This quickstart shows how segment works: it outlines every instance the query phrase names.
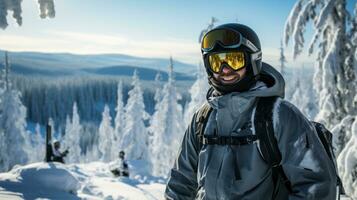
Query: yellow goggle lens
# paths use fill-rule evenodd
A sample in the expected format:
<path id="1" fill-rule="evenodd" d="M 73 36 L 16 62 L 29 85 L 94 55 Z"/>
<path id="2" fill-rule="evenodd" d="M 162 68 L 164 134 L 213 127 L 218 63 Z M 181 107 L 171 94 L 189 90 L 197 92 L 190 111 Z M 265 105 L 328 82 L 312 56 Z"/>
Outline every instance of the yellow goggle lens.
<path id="1" fill-rule="evenodd" d="M 213 72 L 218 73 L 220 70 L 222 64 L 225 63 L 229 65 L 233 70 L 238 70 L 244 67 L 245 65 L 245 56 L 243 52 L 228 52 L 226 53 L 218 53 L 209 55 L 209 61 L 210 67 Z"/>

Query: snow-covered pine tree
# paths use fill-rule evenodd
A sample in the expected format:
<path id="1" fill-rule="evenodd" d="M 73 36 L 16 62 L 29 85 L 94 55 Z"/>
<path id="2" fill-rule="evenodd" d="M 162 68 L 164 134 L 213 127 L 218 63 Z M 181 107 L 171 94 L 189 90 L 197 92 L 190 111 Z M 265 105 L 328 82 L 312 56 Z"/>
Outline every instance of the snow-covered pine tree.
<path id="1" fill-rule="evenodd" d="M 303 66 L 302 71 L 297 69 L 294 70 L 295 77 L 296 81 L 289 81 L 296 83 L 293 85 L 289 85 L 292 92 L 293 90 L 292 96 L 290 101 L 296 106 L 297 106 L 308 119 L 313 120 L 316 115 L 317 111 L 316 109 L 317 107 L 315 99 L 315 94 L 313 91 L 312 82 L 312 78 L 309 74 L 305 72 L 305 68 Z M 304 75 L 301 74 L 304 73 Z"/>
<path id="2" fill-rule="evenodd" d="M 81 136 L 81 145 L 82 153 L 84 158 L 83 160 L 85 163 L 100 160 L 100 154 L 98 146 L 99 136 L 99 131 L 98 127 L 95 123 L 87 122 L 86 123 L 82 123 L 83 130 Z"/>
<path id="3" fill-rule="evenodd" d="M 351 127 L 352 132 L 351 130 L 352 135 L 350 137 L 349 141 L 347 142 L 345 147 L 341 152 L 337 160 L 339 171 L 340 176 L 344 184 L 344 188 L 347 194 L 349 194 L 353 199 L 357 199 L 357 193 L 356 189 L 357 181 L 357 120 L 355 120 Z"/>
<path id="4" fill-rule="evenodd" d="M 175 87 L 175 80 L 173 76 L 173 61 L 170 57 L 169 73 L 169 77 L 168 82 L 164 85 L 162 100 L 158 104 L 157 109 L 154 114 L 149 128 L 153 133 L 152 139 L 153 143 L 150 146 L 151 150 L 150 151 L 152 155 L 151 158 L 152 173 L 157 176 L 161 176 L 165 177 L 168 176 L 169 171 L 172 167 L 179 147 L 179 143 L 184 133 L 184 123 L 182 117 L 182 108 L 178 101 L 178 94 Z"/>
<path id="5" fill-rule="evenodd" d="M 154 85 L 156 89 L 155 90 L 155 94 L 154 98 L 155 102 L 155 110 L 158 103 L 159 102 L 160 102 L 162 98 L 162 88 L 161 84 L 162 80 L 162 77 L 160 72 L 158 72 L 155 77 L 155 80 Z"/>
<path id="6" fill-rule="evenodd" d="M 100 153 L 100 159 L 105 162 L 109 162 L 113 160 L 114 158 L 113 146 L 114 140 L 114 130 L 111 123 L 112 123 L 112 119 L 110 115 L 110 110 L 108 105 L 104 105 L 104 110 L 102 116 L 102 120 L 99 127 L 98 148 L 98 149 Z"/>
<path id="7" fill-rule="evenodd" d="M 280 63 L 280 72 L 284 78 L 286 74 L 285 69 L 286 68 L 285 63 L 287 62 L 286 59 L 285 54 L 284 56 L 284 51 L 283 42 L 281 41 L 280 51 L 280 55 L 279 59 Z"/>
<path id="8" fill-rule="evenodd" d="M 0 171 L 4 171 L 4 166 L 6 161 L 7 163 L 7 159 L 6 159 L 8 155 L 6 155 L 6 148 L 5 133 L 2 127 L 0 125 Z M 0 81 L 0 120 L 2 119 L 3 111 L 2 105 L 3 99 L 3 95 L 5 91 L 5 83 L 4 76 L 5 75 L 1 74 Z"/>
<path id="9" fill-rule="evenodd" d="M 115 119 L 114 122 L 115 127 L 114 129 L 114 133 L 116 144 L 117 145 L 113 148 L 118 148 L 119 142 L 122 135 L 124 122 L 124 112 L 123 93 L 123 84 L 121 80 L 118 84 L 117 93 L 117 105 L 115 109 L 116 113 Z"/>
<path id="10" fill-rule="evenodd" d="M 67 132 L 69 136 L 71 124 L 71 119 L 69 115 L 67 115 L 66 120 L 65 128 L 65 132 L 64 141 L 65 139 L 64 143 L 66 143 L 69 141 L 67 140 L 66 142 L 66 137 L 70 137 L 65 135 L 67 135 Z M 66 144 L 65 146 L 67 146 Z"/>
<path id="11" fill-rule="evenodd" d="M 185 125 L 189 124 L 195 111 L 206 101 L 206 95 L 209 88 L 207 73 L 206 74 L 205 67 L 201 64 L 203 63 L 199 63 L 197 70 L 197 73 L 196 80 L 192 86 L 189 91 L 191 98 L 191 99 L 185 111 L 184 116 Z"/>
<path id="12" fill-rule="evenodd" d="M 357 128 L 352 129 L 352 123 L 357 124 L 357 115 L 348 115 L 338 124 L 336 125 L 332 131 L 334 134 L 334 141 L 335 153 L 338 155 L 339 165 L 344 165 L 346 154 L 349 150 L 351 148 L 350 145 L 346 145 L 348 141 L 353 140 L 352 136 L 357 130 Z M 351 28 L 348 35 L 351 40 L 349 48 L 350 49 L 349 54 L 346 61 L 347 65 L 351 65 L 355 66 L 355 70 L 357 70 L 357 59 L 356 61 L 357 53 L 356 49 L 357 47 L 357 4 L 355 4 L 354 13 L 354 18 L 353 16 L 350 24 Z M 357 94 L 354 99 L 354 103 L 357 104 Z M 357 175 L 357 166 L 355 169 Z M 357 198 L 357 194 L 355 194 L 356 199 Z M 341 171 L 343 175 L 343 173 L 345 172 Z"/>
<path id="13" fill-rule="evenodd" d="M 302 50 L 304 46 L 304 33 L 306 25 L 309 21 L 312 21 L 315 29 L 315 34 L 310 44 L 309 52 L 311 55 L 314 51 L 314 46 L 317 42 L 319 47 L 317 54 L 317 67 L 314 78 L 314 86 L 318 96 L 319 112 L 315 120 L 324 122 L 327 127 L 333 127 L 335 152 L 338 157 L 339 170 L 347 193 L 353 198 L 357 198 L 357 193 L 351 189 L 357 184 L 356 180 L 357 168 L 357 152 L 354 142 L 345 142 L 357 139 L 354 137 L 356 129 L 351 124 L 356 123 L 357 111 L 357 85 L 356 74 L 357 68 L 356 61 L 357 57 L 356 55 L 357 5 L 355 2 L 355 11 L 353 16 L 346 8 L 346 0 L 330 0 L 326 1 L 304 0 L 298 0 L 290 14 L 285 27 L 285 42 L 287 43 L 290 37 L 293 37 L 294 47 L 294 56 L 296 57 Z"/>
<path id="14" fill-rule="evenodd" d="M 156 76 L 155 77 L 154 87 L 157 89 L 155 89 L 154 100 L 155 105 L 154 107 L 154 111 L 156 111 L 159 109 L 160 103 L 158 102 L 161 102 L 163 96 L 162 77 L 160 72 L 157 72 Z M 149 145 L 153 145 L 153 137 L 152 137 L 155 131 L 156 130 L 152 130 L 150 126 L 148 128 L 149 138 L 149 142 L 148 140 Z M 153 124 L 153 117 L 151 117 L 150 120 L 149 124 Z M 149 150 L 151 150 L 150 147 Z"/>
<path id="15" fill-rule="evenodd" d="M 198 39 L 198 43 L 201 43 L 202 40 L 204 35 L 208 32 L 214 28 L 216 22 L 218 22 L 218 19 L 214 17 L 211 17 L 211 19 L 207 26 L 207 28 L 203 29 L 200 34 Z"/>
<path id="16" fill-rule="evenodd" d="M 312 21 L 315 29 L 315 34 L 310 44 L 309 52 L 311 55 L 314 51 L 314 45 L 318 44 L 319 48 L 317 51 L 317 67 L 314 78 L 314 86 L 317 92 L 318 98 L 319 112 L 316 119 L 322 122 L 328 127 L 332 127 L 338 123 L 348 114 L 356 114 L 357 107 L 353 99 L 356 93 L 356 74 L 354 62 L 345 62 L 349 58 L 349 52 L 351 49 L 351 41 L 349 34 L 349 26 L 346 25 L 350 14 L 346 8 L 346 0 L 331 0 L 325 1 L 307 0 L 298 0 L 291 12 L 287 20 L 285 30 L 285 43 L 287 44 L 291 37 L 293 41 L 293 47 L 294 58 L 300 54 L 304 46 L 304 32 L 309 21 Z"/>
<path id="17" fill-rule="evenodd" d="M 355 116 L 349 116 L 345 117 L 341 122 L 334 127 L 331 131 L 333 134 L 333 143 L 335 155 L 339 155 L 339 156 L 338 157 L 342 156 L 340 155 L 341 151 L 345 148 L 348 148 L 346 144 L 351 138 L 351 136 L 352 132 L 350 131 L 352 127 L 352 125 L 355 120 Z M 344 133 L 345 134 L 340 134 L 340 133 Z"/>
<path id="18" fill-rule="evenodd" d="M 144 120 L 147 115 L 145 108 L 142 89 L 141 88 L 140 82 L 136 69 L 134 72 L 132 84 L 133 88 L 129 92 L 129 97 L 127 103 L 125 107 L 125 113 L 124 117 L 125 121 L 123 135 L 121 138 L 119 149 L 117 149 L 117 153 L 121 150 L 125 151 L 126 157 L 129 159 L 135 159 L 148 160 L 148 132 L 144 124 Z"/>
<path id="19" fill-rule="evenodd" d="M 3 158 L 3 162 L 2 170 L 6 171 L 10 169 L 17 164 L 26 164 L 29 160 L 29 154 L 38 153 L 36 152 L 29 152 L 30 150 L 29 137 L 25 129 L 26 125 L 26 108 L 22 104 L 21 99 L 20 101 L 21 96 L 20 92 L 16 90 L 7 90 L 4 94 L 2 103 L 2 113 L 0 121 L 1 125 L 0 125 L 4 132 L 4 141 L 6 146 L 4 154 L 7 155 Z"/>
<path id="20" fill-rule="evenodd" d="M 80 143 L 82 132 L 82 127 L 80 123 L 80 118 L 78 112 L 77 104 L 76 101 L 73 105 L 72 118 L 71 120 L 68 115 L 67 117 L 65 130 L 65 134 L 62 140 L 63 140 L 63 145 L 65 148 L 69 148 L 70 153 L 67 155 L 66 160 L 67 163 L 78 163 L 83 160 L 82 156 L 81 155 L 81 150 Z"/>
<path id="21" fill-rule="evenodd" d="M 5 68 L 2 75 L 3 84 L 2 89 L 3 93 L 1 98 L 0 107 L 1 112 L 0 121 L 0 129 L 2 133 L 2 143 L 0 163 L 0 171 L 6 171 L 11 169 L 14 165 L 19 164 L 26 164 L 29 160 L 29 155 L 37 152 L 29 152 L 31 148 L 30 143 L 30 139 L 25 129 L 26 125 L 26 109 L 23 105 L 20 99 L 21 97 L 21 93 L 12 87 L 9 76 L 9 71 L 10 67 L 8 59 L 8 55 L 5 51 Z"/>
<path id="22" fill-rule="evenodd" d="M 39 162 L 44 160 L 45 154 L 45 140 L 42 136 L 41 134 L 40 125 L 37 123 L 35 127 L 35 132 L 32 134 L 31 135 L 32 152 L 37 152 L 30 155 L 30 162 Z"/>

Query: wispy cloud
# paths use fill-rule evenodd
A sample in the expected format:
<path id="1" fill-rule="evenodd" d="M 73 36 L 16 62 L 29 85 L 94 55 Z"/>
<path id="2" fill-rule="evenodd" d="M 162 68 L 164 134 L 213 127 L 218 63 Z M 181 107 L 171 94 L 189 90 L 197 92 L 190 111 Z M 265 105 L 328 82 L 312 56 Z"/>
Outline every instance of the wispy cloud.
<path id="1" fill-rule="evenodd" d="M 128 38 L 120 35 L 115 35 L 93 34 L 76 32 L 60 31 L 48 31 L 45 35 L 47 37 L 41 37 L 14 35 L 8 35 L 4 34 L 0 35 L 0 47 L 8 50 L 21 51 L 26 51 L 57 52 L 68 52 L 82 54 L 116 53 L 126 54 L 143 57 L 168 57 L 171 55 L 177 59 L 187 62 L 197 64 L 201 58 L 200 53 L 199 45 L 192 41 L 180 39 L 168 39 L 156 41 L 140 40 Z"/>

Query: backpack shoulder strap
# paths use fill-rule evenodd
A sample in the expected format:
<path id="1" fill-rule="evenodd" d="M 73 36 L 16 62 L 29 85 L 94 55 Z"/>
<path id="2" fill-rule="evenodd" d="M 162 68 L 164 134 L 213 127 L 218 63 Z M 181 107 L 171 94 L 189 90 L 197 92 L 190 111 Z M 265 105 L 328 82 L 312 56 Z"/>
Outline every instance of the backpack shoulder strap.
<path id="1" fill-rule="evenodd" d="M 209 104 L 208 102 L 205 102 L 197 112 L 195 120 L 195 134 L 197 137 L 201 146 L 203 143 L 204 129 L 207 122 L 209 116 L 212 110 L 212 108 Z"/>
<path id="2" fill-rule="evenodd" d="M 264 159 L 272 166 L 273 170 L 277 171 L 281 176 L 282 180 L 286 187 L 289 192 L 292 192 L 291 184 L 286 175 L 280 163 L 282 158 L 274 133 L 273 122 L 273 113 L 274 105 L 278 97 L 274 96 L 272 97 L 263 97 L 259 98 L 256 108 L 254 119 L 254 125 L 256 134 L 259 140 L 259 147 Z M 273 177 L 275 179 L 277 178 Z"/>
<path id="3" fill-rule="evenodd" d="M 277 97 L 260 97 L 258 101 L 256 108 L 254 119 L 254 123 L 255 131 L 259 140 L 259 146 L 263 155 L 264 159 L 273 166 L 279 165 L 281 160 L 281 155 L 274 135 L 273 122 L 273 108 L 276 101 Z"/>

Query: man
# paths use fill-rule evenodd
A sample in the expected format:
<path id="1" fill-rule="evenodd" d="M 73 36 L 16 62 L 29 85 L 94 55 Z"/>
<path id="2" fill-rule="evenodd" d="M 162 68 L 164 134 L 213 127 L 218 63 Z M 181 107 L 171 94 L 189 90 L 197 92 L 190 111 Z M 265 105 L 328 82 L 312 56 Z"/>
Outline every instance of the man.
<path id="1" fill-rule="evenodd" d="M 65 163 L 64 161 L 64 157 L 66 157 L 69 152 L 69 150 L 68 149 L 63 152 L 60 152 L 60 143 L 57 139 L 53 144 L 53 148 L 52 152 L 51 161 L 55 162 L 59 162 L 64 164 Z"/>
<path id="2" fill-rule="evenodd" d="M 119 159 L 115 164 L 115 166 L 116 168 L 110 171 L 116 176 L 120 176 L 129 177 L 129 168 L 127 162 L 125 158 L 125 153 L 124 151 L 120 151 L 119 154 Z"/>
<path id="3" fill-rule="evenodd" d="M 299 199 L 303 200 L 312 199 L 326 199 L 331 200 L 336 198 L 336 175 L 335 170 L 311 123 L 304 117 L 298 109 L 288 102 L 283 100 L 284 94 L 284 81 L 282 77 L 273 67 L 261 62 L 262 58 L 261 47 L 259 39 L 255 32 L 248 27 L 240 24 L 225 24 L 215 28 L 207 33 L 203 38 L 201 48 L 205 67 L 208 74 L 209 83 L 212 87 L 207 94 L 208 105 L 212 108 L 203 127 L 197 124 L 199 112 L 194 115 L 191 123 L 185 133 L 178 157 L 172 170 L 166 188 L 165 195 L 167 199 L 245 199 L 253 200 L 270 199 Z M 265 149 L 260 148 L 262 142 L 253 136 L 262 129 L 255 130 L 258 100 L 267 97 L 278 97 L 272 107 L 272 122 L 275 139 L 281 155 L 281 161 L 278 166 L 288 181 L 282 181 L 287 188 L 279 187 L 276 181 L 272 166 L 266 162 Z M 236 140 L 236 138 L 246 138 L 245 143 Z M 201 127 L 203 131 L 202 139 L 198 133 Z M 225 143 L 218 142 L 225 138 Z"/>

